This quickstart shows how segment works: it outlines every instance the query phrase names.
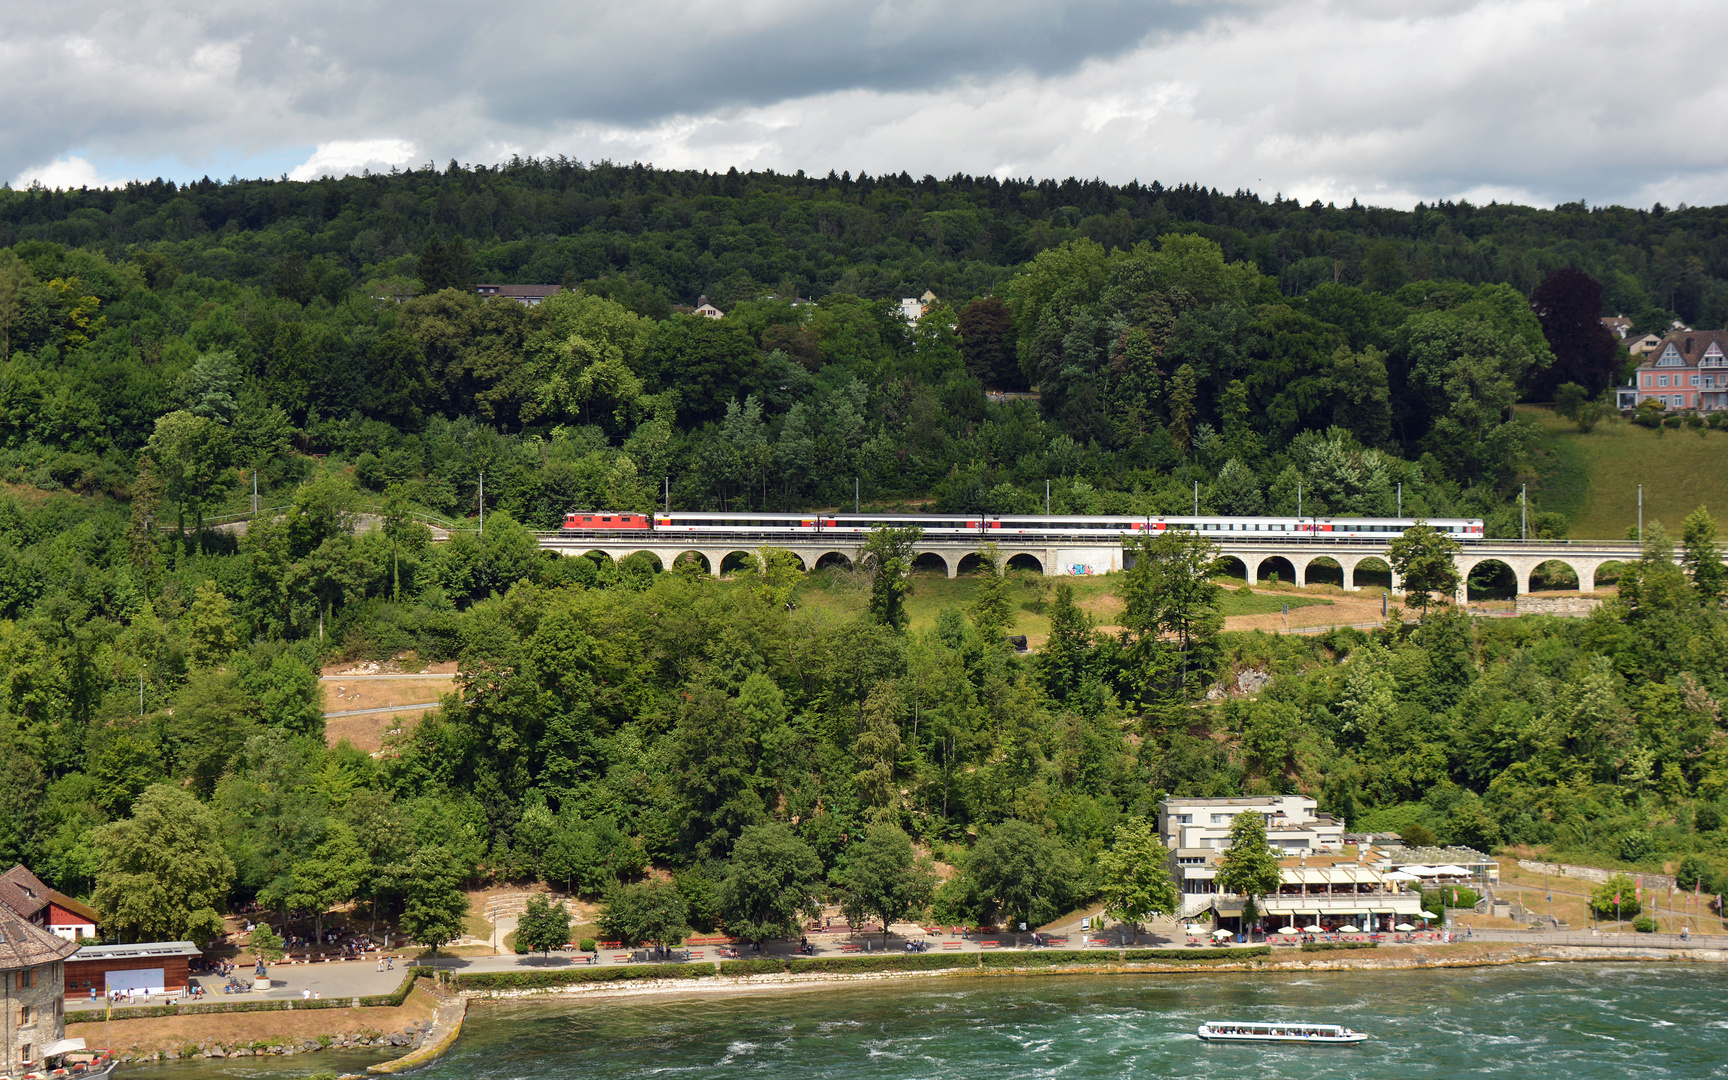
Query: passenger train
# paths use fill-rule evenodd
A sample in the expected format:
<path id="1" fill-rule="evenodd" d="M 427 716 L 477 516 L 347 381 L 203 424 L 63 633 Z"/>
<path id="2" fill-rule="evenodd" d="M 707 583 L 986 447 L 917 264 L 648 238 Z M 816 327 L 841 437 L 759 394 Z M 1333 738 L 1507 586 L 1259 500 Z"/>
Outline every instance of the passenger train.
<path id="1" fill-rule="evenodd" d="M 628 512 L 584 511 L 566 514 L 561 532 L 572 535 L 659 534 L 737 538 L 741 535 L 794 538 L 801 535 L 860 538 L 875 528 L 920 526 L 926 539 L 1050 538 L 1072 542 L 1094 539 L 1110 543 L 1117 537 L 1186 529 L 1219 539 L 1303 537 L 1317 539 L 1385 539 L 1418 523 L 1414 518 L 1172 516 L 1043 516 L 713 513 L 702 512 L 641 514 Z M 1463 542 L 1483 538 L 1482 519 L 1428 519 L 1430 526 Z"/>

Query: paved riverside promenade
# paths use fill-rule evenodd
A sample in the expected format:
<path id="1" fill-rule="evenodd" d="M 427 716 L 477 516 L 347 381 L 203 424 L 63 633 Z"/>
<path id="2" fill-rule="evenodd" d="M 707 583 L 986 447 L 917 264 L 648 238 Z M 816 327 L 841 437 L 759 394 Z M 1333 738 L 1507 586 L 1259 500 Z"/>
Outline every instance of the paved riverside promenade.
<path id="1" fill-rule="evenodd" d="M 880 931 L 870 936 L 870 953 L 863 952 L 864 935 L 811 935 L 816 957 L 844 957 L 904 954 L 907 940 L 929 941 L 928 953 L 1034 952 L 1030 933 L 1022 933 L 1017 948 L 1014 933 L 975 934 L 963 939 L 947 935 L 925 935 L 920 929 L 895 927 L 884 950 Z M 1452 942 L 1509 943 L 1566 947 L 1659 950 L 1728 950 L 1728 935 L 1692 935 L 1690 939 L 1664 934 L 1476 930 L 1469 936 L 1455 929 Z M 583 953 L 554 951 L 550 956 L 440 956 L 436 966 L 449 971 L 478 972 L 551 970 L 588 966 Z M 641 950 L 599 949 L 598 966 L 699 963 L 708 965 L 720 959 L 720 946 L 689 946 L 691 960 L 683 960 L 685 946 L 674 950 L 672 960 L 637 962 L 628 958 Z M 1125 947 L 1114 927 L 1104 935 L 1068 936 L 1052 935 L 1057 943 L 1046 947 L 1067 950 L 1083 948 L 1116 951 Z M 1184 948 L 1190 946 L 1185 934 L 1142 933 L 1137 944 L 1130 932 L 1125 948 Z M 1405 935 L 1380 935 L 1381 949 L 1394 955 L 1401 946 L 1434 946 L 1443 944 L 1440 930 L 1405 941 Z M 798 956 L 797 942 L 769 942 L 759 954 L 746 945 L 734 946 L 740 958 Z M 1295 943 L 1285 943 L 1275 934 L 1270 941 L 1255 941 L 1254 945 L 1272 944 L 1274 957 L 1298 951 Z M 1230 941 L 1219 947 L 1248 948 L 1249 944 Z M 1368 935 L 1349 935 L 1354 940 Z"/>
<path id="2" fill-rule="evenodd" d="M 206 988 L 204 1003 L 231 1001 L 301 1000 L 307 992 L 327 1000 L 386 994 L 397 989 L 413 961 L 398 960 L 393 971 L 377 972 L 375 955 L 372 959 L 270 965 L 271 990 L 232 995 L 221 994 L 222 976 L 194 975 Z M 1453 932 L 1453 943 L 1525 944 L 1542 946 L 1604 949 L 1728 951 L 1728 935 L 1643 934 L 1584 930 L 1553 932 L 1478 929 Z M 904 954 L 907 940 L 929 941 L 928 953 L 1033 952 L 1030 933 L 1022 933 L 1017 947 L 1014 933 L 992 933 L 961 938 L 946 934 L 929 935 L 919 928 L 896 926 L 884 950 L 880 931 L 869 935 L 870 953 L 864 951 L 865 934 L 815 934 L 810 937 L 817 958 Z M 589 966 L 584 953 L 554 951 L 549 957 L 506 955 L 457 956 L 440 953 L 435 965 L 442 970 L 462 972 L 535 971 Z M 639 962 L 628 958 L 641 950 L 600 949 L 598 966 L 701 963 L 710 964 L 720 959 L 720 945 L 689 946 L 690 960 L 683 959 L 685 946 L 675 950 L 672 960 Z M 1124 948 L 1119 930 L 1113 928 L 1102 935 L 1051 935 L 1055 942 L 1046 948 L 1117 950 Z M 1131 933 L 1126 938 L 1126 948 L 1184 948 L 1190 944 L 1184 934 L 1142 933 L 1137 945 Z M 797 956 L 797 943 L 776 941 L 757 954 L 747 945 L 735 946 L 740 958 Z M 1443 943 L 1439 930 L 1407 942 L 1392 934 L 1380 935 L 1382 949 L 1393 954 L 1403 945 L 1433 946 Z M 68 1010 L 104 1009 L 107 1002 L 73 995 L 66 1000 Z M 1297 949 L 1273 934 L 1270 940 L 1253 944 L 1272 944 L 1274 957 Z M 172 993 L 136 1003 L 158 1005 L 185 1000 Z M 251 965 L 241 965 L 236 976 L 250 976 Z M 1247 944 L 1230 941 L 1218 947 L 1247 948 Z"/>
<path id="3" fill-rule="evenodd" d="M 369 958 L 292 964 L 279 962 L 267 966 L 273 987 L 268 991 L 250 991 L 238 994 L 223 994 L 225 977 L 208 973 L 194 973 L 190 979 L 204 987 L 205 995 L 200 1004 L 288 999 L 301 1000 L 307 993 L 325 999 L 340 999 L 393 993 L 399 988 L 412 962 L 398 957 L 392 970 L 377 972 L 377 958 L 376 953 Z M 99 995 L 93 1003 L 86 994 L 68 993 L 66 1004 L 67 1010 L 106 1009 L 107 1001 Z M 115 1002 L 115 1009 L 191 1001 L 175 992 L 129 1003 L 123 1000 Z M 253 970 L 252 962 L 237 962 L 234 977 L 250 984 Z"/>

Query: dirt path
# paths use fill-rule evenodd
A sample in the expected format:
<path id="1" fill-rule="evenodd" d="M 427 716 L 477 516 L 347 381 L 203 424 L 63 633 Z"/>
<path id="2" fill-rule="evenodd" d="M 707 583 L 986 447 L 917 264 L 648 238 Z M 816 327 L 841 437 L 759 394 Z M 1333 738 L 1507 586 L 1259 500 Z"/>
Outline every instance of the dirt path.
<path id="1" fill-rule="evenodd" d="M 327 745 L 335 745 L 344 739 L 368 753 L 379 753 L 387 735 L 405 731 L 453 689 L 456 665 L 452 662 L 416 672 L 379 670 L 327 670 L 320 680 L 324 695 L 324 713 Z"/>

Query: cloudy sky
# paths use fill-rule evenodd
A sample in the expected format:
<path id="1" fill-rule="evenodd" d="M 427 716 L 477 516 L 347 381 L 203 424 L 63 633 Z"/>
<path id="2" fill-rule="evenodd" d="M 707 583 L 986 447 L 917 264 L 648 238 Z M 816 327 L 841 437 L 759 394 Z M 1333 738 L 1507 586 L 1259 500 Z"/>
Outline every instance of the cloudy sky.
<path id="1" fill-rule="evenodd" d="M 644 161 L 667 167 L 791 169 L 1158 180 L 1400 207 L 1437 197 L 1632 205 L 1728 202 L 1728 86 L 1711 58 L 1728 38 L 1728 4 L 1718 0 L 1129 0 L 514 0 L 504 4 L 449 0 L 205 0 L 201 2 L 63 0 L 53 5 L 10 3 L 0 13 L 0 179 L 65 187 L 152 177 L 319 175 L 436 161 L 495 162 L 513 154 Z"/>

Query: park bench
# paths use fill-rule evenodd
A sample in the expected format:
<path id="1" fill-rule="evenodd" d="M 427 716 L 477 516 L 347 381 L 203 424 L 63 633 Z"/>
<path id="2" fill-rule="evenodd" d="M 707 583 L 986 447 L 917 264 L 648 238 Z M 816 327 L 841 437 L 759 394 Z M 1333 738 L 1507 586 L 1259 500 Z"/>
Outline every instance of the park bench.
<path id="1" fill-rule="evenodd" d="M 980 948 L 996 948 L 1000 947 L 1000 940 L 983 940 L 979 942 Z"/>
<path id="2" fill-rule="evenodd" d="M 618 953 L 613 956 L 614 963 L 628 963 L 633 961 L 633 955 L 629 953 Z"/>
<path id="3" fill-rule="evenodd" d="M 862 950 L 862 945 L 857 943 L 843 943 L 841 946 L 843 952 L 857 952 Z"/>
<path id="4" fill-rule="evenodd" d="M 959 950 L 962 946 L 962 942 L 956 941 L 942 942 L 942 948 L 946 950 Z"/>
<path id="5" fill-rule="evenodd" d="M 597 947 L 603 949 L 616 949 L 621 947 L 622 942 L 617 940 L 612 941 L 603 941 L 597 942 Z"/>

